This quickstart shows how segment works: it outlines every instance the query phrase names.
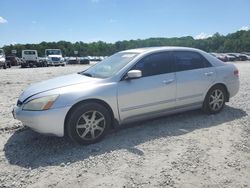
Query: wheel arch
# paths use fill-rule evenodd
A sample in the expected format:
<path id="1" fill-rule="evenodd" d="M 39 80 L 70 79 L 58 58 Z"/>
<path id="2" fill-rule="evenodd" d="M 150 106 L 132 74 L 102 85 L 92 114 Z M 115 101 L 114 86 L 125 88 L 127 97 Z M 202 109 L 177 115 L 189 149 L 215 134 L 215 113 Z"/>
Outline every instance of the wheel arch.
<path id="1" fill-rule="evenodd" d="M 208 90 L 206 94 L 207 96 L 207 94 L 213 87 L 218 86 L 223 87 L 225 89 L 226 93 L 226 102 L 229 102 L 230 95 L 227 87 L 224 83 L 220 82 L 218 83 L 216 83 L 211 86 Z"/>
<path id="2" fill-rule="evenodd" d="M 80 101 L 76 103 L 70 108 L 65 117 L 64 122 L 64 135 L 67 135 L 66 127 L 68 119 L 68 118 L 70 114 L 77 106 L 86 104 L 87 103 L 94 102 L 102 105 L 106 108 L 107 108 L 111 116 L 111 123 L 112 121 L 111 127 L 114 127 L 115 120 L 114 115 L 114 113 L 112 109 L 109 104 L 104 101 L 100 99 L 96 99 L 92 98 L 94 99 L 88 99 Z"/>

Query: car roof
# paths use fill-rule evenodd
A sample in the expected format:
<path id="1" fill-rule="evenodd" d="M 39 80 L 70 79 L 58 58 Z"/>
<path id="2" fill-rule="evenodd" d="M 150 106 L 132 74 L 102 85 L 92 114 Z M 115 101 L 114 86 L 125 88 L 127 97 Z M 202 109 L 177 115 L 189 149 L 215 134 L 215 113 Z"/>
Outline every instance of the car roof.
<path id="1" fill-rule="evenodd" d="M 139 58 L 145 55 L 157 52 L 170 51 L 187 51 L 196 52 L 201 54 L 214 66 L 220 66 L 225 65 L 224 63 L 217 58 L 199 49 L 187 47 L 169 46 L 165 46 L 161 47 L 152 47 L 142 48 L 132 49 L 119 52 L 122 53 L 136 53 L 141 54 L 136 58 Z"/>
<path id="2" fill-rule="evenodd" d="M 165 46 L 161 47 L 150 47 L 142 48 L 132 49 L 121 51 L 124 53 L 147 53 L 151 52 L 164 51 L 181 50 L 193 51 L 200 52 L 200 50 L 198 49 L 186 47 L 169 46 L 168 46 Z"/>

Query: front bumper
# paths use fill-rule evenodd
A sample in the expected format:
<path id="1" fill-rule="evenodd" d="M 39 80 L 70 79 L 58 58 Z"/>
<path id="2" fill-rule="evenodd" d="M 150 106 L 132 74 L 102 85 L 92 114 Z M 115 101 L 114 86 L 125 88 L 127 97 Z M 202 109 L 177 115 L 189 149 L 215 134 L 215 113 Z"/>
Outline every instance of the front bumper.
<path id="1" fill-rule="evenodd" d="M 44 111 L 26 111 L 21 109 L 23 108 L 16 106 L 15 106 L 12 111 L 14 118 L 20 120 L 23 124 L 24 125 L 29 127 L 35 131 L 43 134 L 59 136 L 60 137 L 64 136 L 64 122 L 66 115 L 70 108 L 70 107 L 59 108 L 55 109 L 51 109 Z"/>
<path id="2" fill-rule="evenodd" d="M 65 65 L 65 63 L 64 62 L 54 61 L 49 61 L 47 64 L 52 66 L 56 66 L 59 65 L 57 66 L 61 65 Z"/>

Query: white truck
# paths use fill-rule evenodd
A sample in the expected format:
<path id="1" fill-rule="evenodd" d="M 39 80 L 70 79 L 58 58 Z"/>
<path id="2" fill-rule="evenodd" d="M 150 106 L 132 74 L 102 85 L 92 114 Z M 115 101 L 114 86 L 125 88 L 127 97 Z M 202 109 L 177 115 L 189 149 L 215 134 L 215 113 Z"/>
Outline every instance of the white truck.
<path id="1" fill-rule="evenodd" d="M 2 49 L 0 49 L 0 68 L 3 67 L 1 68 L 6 69 L 7 67 L 5 56 L 4 50 Z"/>
<path id="2" fill-rule="evenodd" d="M 46 49 L 45 51 L 45 55 L 47 63 L 47 66 L 65 66 L 65 62 L 63 57 L 62 56 L 62 51 L 59 49 Z"/>
<path id="3" fill-rule="evenodd" d="M 31 67 L 35 67 L 39 66 L 39 62 L 37 50 L 22 50 L 22 56 L 23 62 L 21 64 L 21 68 Z"/>

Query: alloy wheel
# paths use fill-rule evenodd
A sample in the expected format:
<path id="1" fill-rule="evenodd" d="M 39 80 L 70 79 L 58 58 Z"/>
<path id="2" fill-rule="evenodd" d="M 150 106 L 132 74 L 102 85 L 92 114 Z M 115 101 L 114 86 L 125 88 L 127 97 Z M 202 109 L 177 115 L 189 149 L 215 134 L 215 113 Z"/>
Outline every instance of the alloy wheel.
<path id="1" fill-rule="evenodd" d="M 77 134 L 84 140 L 93 140 L 98 138 L 102 134 L 105 129 L 106 124 L 105 119 L 103 114 L 97 111 L 88 111 L 81 115 L 77 122 L 76 129 Z"/>
<path id="2" fill-rule="evenodd" d="M 210 108 L 214 111 L 219 111 L 222 107 L 224 103 L 224 96 L 223 92 L 219 89 L 215 89 L 211 94 L 209 98 L 209 104 Z"/>

